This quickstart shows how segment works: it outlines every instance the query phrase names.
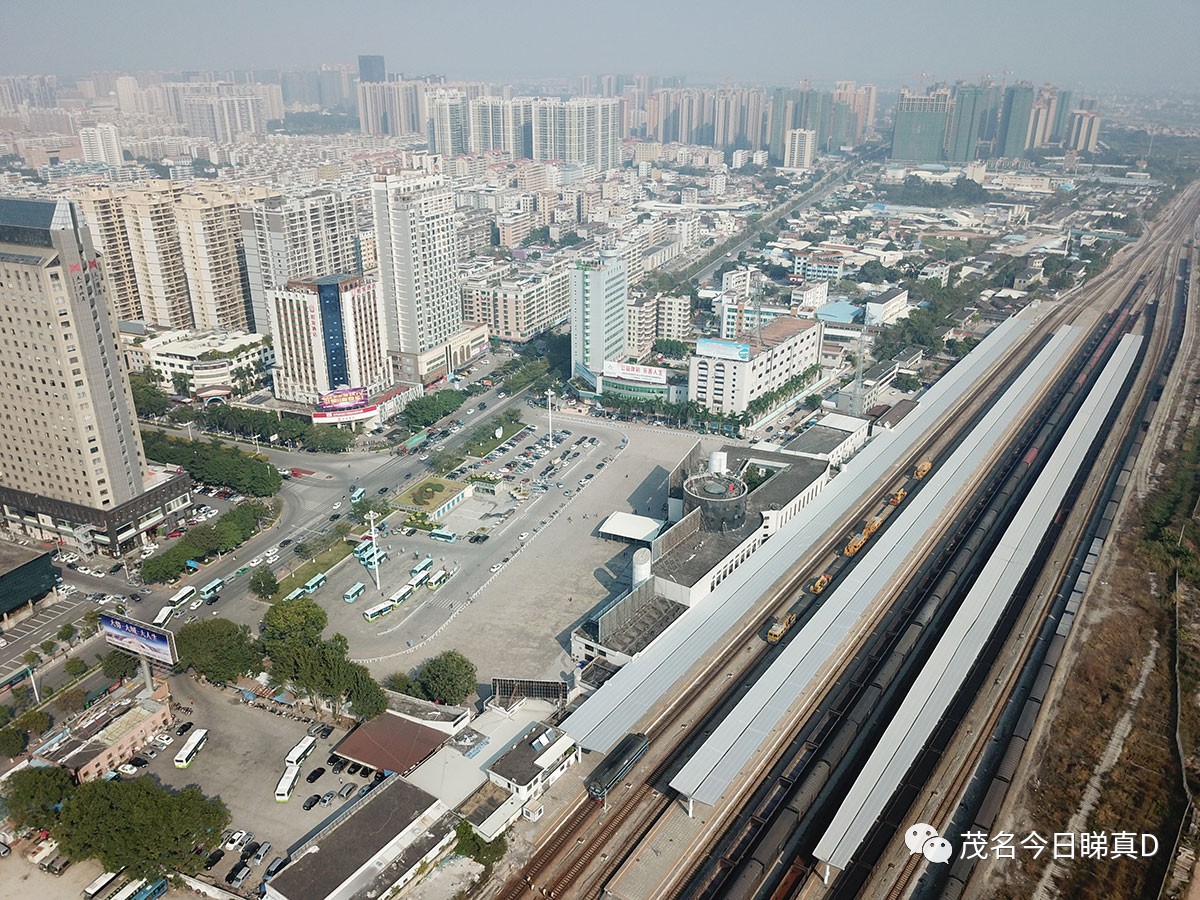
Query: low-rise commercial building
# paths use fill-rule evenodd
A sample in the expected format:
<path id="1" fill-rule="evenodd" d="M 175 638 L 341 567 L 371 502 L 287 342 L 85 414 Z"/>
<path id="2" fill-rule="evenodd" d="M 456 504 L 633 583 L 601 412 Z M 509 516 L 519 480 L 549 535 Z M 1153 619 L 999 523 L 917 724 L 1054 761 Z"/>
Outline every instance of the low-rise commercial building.
<path id="1" fill-rule="evenodd" d="M 228 388 L 233 395 L 249 392 L 262 383 L 275 361 L 271 336 L 240 331 L 161 331 L 147 330 L 138 323 L 128 322 L 121 325 L 122 349 L 131 372 L 150 370 L 156 373 L 166 390 L 177 395 L 191 397 L 211 389 Z"/>
<path id="2" fill-rule="evenodd" d="M 907 317 L 909 312 L 908 299 L 909 293 L 907 288 L 892 288 L 877 296 L 867 300 L 865 306 L 865 324 L 869 326 L 888 325 Z"/>
<path id="3" fill-rule="evenodd" d="M 33 548 L 0 540 L 0 616 L 6 624 L 11 613 L 32 601 L 44 596 L 55 587 L 55 573 L 49 552 L 40 548 Z"/>

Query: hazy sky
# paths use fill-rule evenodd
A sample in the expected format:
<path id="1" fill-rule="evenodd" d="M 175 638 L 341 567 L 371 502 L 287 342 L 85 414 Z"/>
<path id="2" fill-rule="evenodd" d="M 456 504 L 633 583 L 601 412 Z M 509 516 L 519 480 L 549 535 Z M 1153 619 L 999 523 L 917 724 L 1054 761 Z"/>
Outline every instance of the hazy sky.
<path id="1" fill-rule="evenodd" d="M 1194 48 L 1197 20 L 1194 0 L 1009 0 L 987 3 L 977 0 L 821 0 L 692 0 L 683 3 L 660 0 L 490 0 L 419 0 L 218 0 L 171 2 L 135 0 L 0 0 L 0 72 L 82 74 L 94 70 L 261 68 L 353 62 L 359 53 L 383 53 L 390 71 L 416 73 L 441 72 L 451 78 L 500 80 L 607 72 L 683 74 L 696 83 L 735 80 L 785 84 L 803 79 L 875 81 L 883 85 L 918 84 L 922 71 L 944 81 L 1012 71 L 1012 77 L 1099 90 L 1117 86 L 1200 88 L 1200 62 Z"/>

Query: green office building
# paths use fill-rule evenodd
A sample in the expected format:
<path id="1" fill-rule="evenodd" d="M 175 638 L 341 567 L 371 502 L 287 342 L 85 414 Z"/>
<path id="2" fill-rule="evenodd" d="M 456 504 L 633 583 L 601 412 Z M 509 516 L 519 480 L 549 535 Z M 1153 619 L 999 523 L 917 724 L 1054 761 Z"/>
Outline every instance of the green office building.
<path id="1" fill-rule="evenodd" d="M 956 90 L 946 138 L 945 159 L 949 162 L 966 163 L 975 160 L 981 118 L 985 108 L 985 89 L 979 86 L 967 85 L 959 85 Z"/>
<path id="2" fill-rule="evenodd" d="M 1029 131 L 1035 97 L 1035 88 L 1029 84 L 1009 86 L 1005 91 L 997 147 L 997 155 L 1007 158 L 1021 158 L 1029 145 Z"/>

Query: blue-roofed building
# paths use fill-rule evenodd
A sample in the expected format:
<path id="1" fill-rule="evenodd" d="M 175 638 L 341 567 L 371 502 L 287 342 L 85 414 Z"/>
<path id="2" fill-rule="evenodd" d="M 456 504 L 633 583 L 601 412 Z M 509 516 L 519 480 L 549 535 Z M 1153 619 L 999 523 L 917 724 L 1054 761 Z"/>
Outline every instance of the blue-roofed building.
<path id="1" fill-rule="evenodd" d="M 838 300 L 827 304 L 819 308 L 815 313 L 815 317 L 821 321 L 839 324 L 852 324 L 861 320 L 863 315 L 863 309 L 846 300 Z"/>

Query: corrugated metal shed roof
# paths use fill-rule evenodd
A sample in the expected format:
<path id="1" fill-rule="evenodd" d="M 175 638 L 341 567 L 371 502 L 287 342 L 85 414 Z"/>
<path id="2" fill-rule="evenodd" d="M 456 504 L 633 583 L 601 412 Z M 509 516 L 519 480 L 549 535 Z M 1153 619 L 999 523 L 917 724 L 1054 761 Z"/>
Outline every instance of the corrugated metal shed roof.
<path id="1" fill-rule="evenodd" d="M 896 461 L 924 439 L 924 433 L 951 405 L 966 388 L 990 368 L 1023 336 L 1030 323 L 1016 317 L 1001 325 L 927 392 L 917 410 L 892 430 L 875 438 L 843 468 L 842 474 L 759 550 L 751 560 L 737 569 L 710 594 L 673 623 L 660 637 L 629 663 L 567 719 L 562 727 L 585 749 L 607 752 L 623 735 L 631 731 L 653 705 L 677 683 L 694 663 L 706 654 L 753 605 L 824 532 L 828 524 L 856 504 L 864 488 L 895 467 Z"/>
<path id="2" fill-rule="evenodd" d="M 1140 336 L 1126 335 L 1049 460 L 922 671 L 816 847 L 816 857 L 844 870 L 932 733 L 949 702 L 959 687 L 1036 551 L 1085 455 L 1096 437 L 1138 350 Z M 1021 718 L 1029 715 L 1029 703 Z"/>

